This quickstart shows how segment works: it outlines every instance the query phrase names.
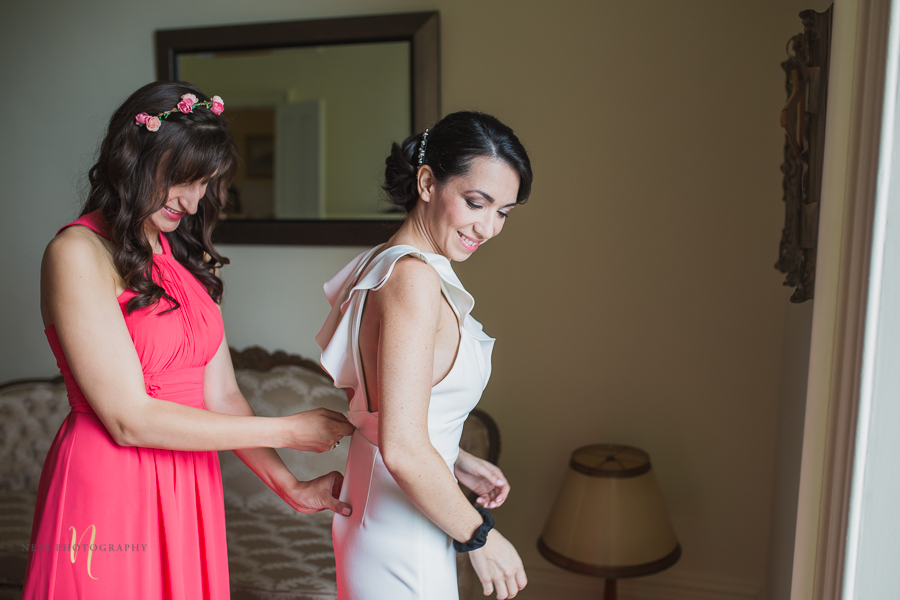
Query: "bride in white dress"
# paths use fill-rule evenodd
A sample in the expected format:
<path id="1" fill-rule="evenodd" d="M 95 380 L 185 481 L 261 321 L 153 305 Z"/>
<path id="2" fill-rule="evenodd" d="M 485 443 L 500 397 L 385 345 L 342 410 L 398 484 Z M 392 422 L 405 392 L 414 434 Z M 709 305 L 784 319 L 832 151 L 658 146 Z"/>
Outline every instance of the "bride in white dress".
<path id="1" fill-rule="evenodd" d="M 510 212 L 528 198 L 533 177 L 527 153 L 511 130 L 490 115 L 460 111 L 444 118 L 430 130 L 394 145 L 386 163 L 385 189 L 390 200 L 410 213 L 398 232 L 386 243 L 358 256 L 324 286 L 332 311 L 316 340 L 323 349 L 321 363 L 350 398 L 349 419 L 357 428 L 351 440 L 341 499 L 353 506 L 351 516 L 336 516 L 333 523 L 339 600 L 457 600 L 456 552 L 468 552 L 486 596 L 495 592 L 498 600 L 514 597 L 527 583 L 519 553 L 493 526 L 488 510 L 503 504 L 511 488 L 498 467 L 458 449 L 463 423 L 478 401 L 490 375 L 493 341 L 471 315 L 474 302 L 452 270 L 450 261 L 465 261 L 482 245 L 499 234 Z M 460 491 L 456 480 L 478 494 L 476 509 Z"/>

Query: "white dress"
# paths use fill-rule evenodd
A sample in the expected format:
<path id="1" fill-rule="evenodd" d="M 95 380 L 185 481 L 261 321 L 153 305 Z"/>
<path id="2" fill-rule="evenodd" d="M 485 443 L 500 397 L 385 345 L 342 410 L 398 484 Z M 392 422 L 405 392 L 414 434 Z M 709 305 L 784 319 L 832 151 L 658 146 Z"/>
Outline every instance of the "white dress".
<path id="1" fill-rule="evenodd" d="M 371 260 L 383 247 L 376 247 L 358 256 L 325 285 L 325 292 L 333 309 L 316 339 L 322 348 L 321 365 L 334 378 L 336 387 L 354 389 L 347 417 L 357 428 L 351 439 L 341 499 L 353 507 L 350 518 L 335 514 L 333 528 L 337 573 L 338 600 L 457 600 L 456 557 L 451 538 L 420 512 L 399 487 L 385 466 L 378 445 L 378 413 L 368 413 L 358 340 L 362 311 L 368 290 L 379 290 L 389 278 L 397 260 L 406 255 L 414 256 L 430 264 L 440 276 L 442 291 L 460 322 L 460 341 L 456 359 L 447 376 L 432 388 L 427 422 L 430 441 L 452 474 L 459 452 L 459 443 L 464 421 L 478 402 L 490 375 L 493 340 L 484 333 L 480 324 L 470 315 L 474 301 L 454 273 L 447 258 L 441 255 L 421 251 L 412 246 L 402 245 L 389 248 Z"/>

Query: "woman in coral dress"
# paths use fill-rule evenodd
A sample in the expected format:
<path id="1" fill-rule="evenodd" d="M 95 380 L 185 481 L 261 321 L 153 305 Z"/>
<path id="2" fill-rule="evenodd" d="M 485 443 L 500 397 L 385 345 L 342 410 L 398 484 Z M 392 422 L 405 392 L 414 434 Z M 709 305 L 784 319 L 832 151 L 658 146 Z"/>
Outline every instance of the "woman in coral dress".
<path id="1" fill-rule="evenodd" d="M 527 583 L 521 560 L 514 547 L 494 529 L 488 510 L 503 503 L 511 489 L 499 468 L 458 448 L 464 421 L 479 400 L 491 372 L 493 341 L 471 315 L 475 302 L 452 270 L 451 261 L 463 261 L 500 233 L 510 212 L 530 195 L 532 173 L 528 155 L 511 129 L 489 115 L 462 111 L 445 117 L 428 132 L 408 138 L 387 158 L 385 188 L 391 201 L 410 213 L 397 233 L 386 243 L 361 254 L 324 286 L 332 310 L 317 339 L 322 349 L 321 362 L 340 388 L 347 388 L 350 401 L 349 419 L 357 428 L 351 442 L 341 498 L 355 507 L 351 516 L 334 515 L 333 528 L 337 570 L 338 600 L 457 600 L 456 552 L 468 552 L 486 595 L 496 592 L 497 599 L 513 598 Z M 478 494 L 478 508 L 468 503 L 456 480 Z"/>
<path id="2" fill-rule="evenodd" d="M 237 156 L 223 116 L 224 103 L 217 95 L 205 101 L 201 91 L 183 83 L 157 82 L 139 89 L 114 113 L 96 165 L 90 170 L 91 191 L 81 218 L 63 228 L 48 246 L 42 263 L 41 310 L 47 337 L 67 387 L 71 411 L 58 432 L 44 464 L 40 480 L 23 599 L 228 599 L 229 586 L 222 483 L 216 450 L 232 449 L 284 500 L 303 513 L 327 509 L 349 514 L 349 506 L 336 499 L 342 479 L 336 471 L 309 482 L 297 481 L 272 448 L 285 447 L 318 452 L 327 451 L 353 429 L 343 416 L 323 408 L 280 418 L 256 417 L 236 386 L 219 308 L 223 288 L 216 269 L 226 261 L 212 246 L 209 239 L 235 169 Z"/>

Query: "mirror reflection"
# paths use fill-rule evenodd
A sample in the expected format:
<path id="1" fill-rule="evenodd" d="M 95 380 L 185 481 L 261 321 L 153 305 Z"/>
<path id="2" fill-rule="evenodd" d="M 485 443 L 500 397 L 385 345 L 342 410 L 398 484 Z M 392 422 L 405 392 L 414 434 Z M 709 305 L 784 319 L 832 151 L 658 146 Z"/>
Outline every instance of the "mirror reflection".
<path id="1" fill-rule="evenodd" d="M 411 134 L 410 42 L 404 41 L 203 53 L 181 53 L 176 56 L 177 78 L 198 85 L 204 92 L 221 96 L 225 102 L 225 112 L 242 158 L 225 215 L 230 219 L 402 219 L 403 214 L 383 200 L 380 185 L 391 141 L 400 141 Z"/>

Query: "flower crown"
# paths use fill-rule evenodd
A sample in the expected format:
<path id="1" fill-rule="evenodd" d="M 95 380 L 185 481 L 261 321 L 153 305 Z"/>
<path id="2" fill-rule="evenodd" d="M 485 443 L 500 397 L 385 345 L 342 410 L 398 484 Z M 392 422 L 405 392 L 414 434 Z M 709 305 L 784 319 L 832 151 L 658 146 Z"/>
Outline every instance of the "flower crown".
<path id="1" fill-rule="evenodd" d="M 145 126 L 148 131 L 154 132 L 158 130 L 161 124 L 161 119 L 167 119 L 173 112 L 192 113 L 194 108 L 199 107 L 203 107 L 207 108 L 217 115 L 224 113 L 224 102 L 220 96 L 213 96 L 211 100 L 202 102 L 194 95 L 189 93 L 181 96 L 181 100 L 175 108 L 169 110 L 154 116 L 148 114 L 143 112 L 136 115 L 135 120 L 137 126 Z"/>

